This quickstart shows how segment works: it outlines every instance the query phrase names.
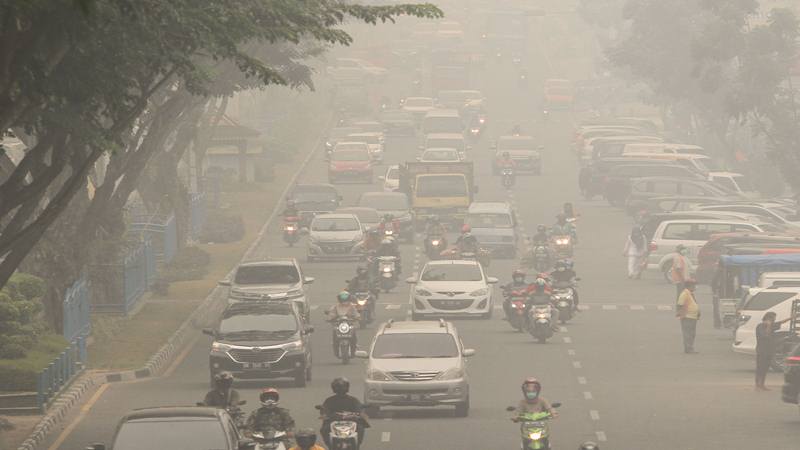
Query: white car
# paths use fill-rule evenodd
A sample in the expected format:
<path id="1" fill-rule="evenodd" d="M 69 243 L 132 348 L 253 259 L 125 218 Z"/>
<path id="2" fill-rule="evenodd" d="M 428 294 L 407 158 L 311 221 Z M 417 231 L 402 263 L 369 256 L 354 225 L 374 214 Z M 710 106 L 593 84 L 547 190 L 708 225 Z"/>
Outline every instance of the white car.
<path id="1" fill-rule="evenodd" d="M 379 162 L 383 161 L 384 155 L 384 138 L 383 133 L 375 132 L 364 132 L 362 133 L 358 133 L 350 134 L 346 139 L 347 141 L 356 142 L 361 142 L 366 143 L 369 149 L 370 155 L 373 160 Z"/>
<path id="2" fill-rule="evenodd" d="M 454 148 L 429 148 L 424 150 L 422 154 L 418 159 L 419 162 L 458 162 L 462 161 L 462 155 Z"/>
<path id="3" fill-rule="evenodd" d="M 786 287 L 759 289 L 751 289 L 751 294 L 739 311 L 739 322 L 734 337 L 732 348 L 734 352 L 754 355 L 756 351 L 756 340 L 755 331 L 757 326 L 762 320 L 764 314 L 771 311 L 776 313 L 776 321 L 780 321 L 788 318 L 790 314 L 793 300 L 800 298 L 800 287 Z M 782 324 L 778 332 L 787 332 L 789 328 L 789 322 Z"/>
<path id="4" fill-rule="evenodd" d="M 402 110 L 412 114 L 417 120 L 421 120 L 424 115 L 435 108 L 435 103 L 433 99 L 429 97 L 409 97 L 401 102 L 402 106 Z"/>
<path id="5" fill-rule="evenodd" d="M 399 165 L 390 165 L 387 169 L 386 174 L 380 178 L 384 181 L 383 190 L 389 192 L 394 192 L 399 190 Z"/>
<path id="6" fill-rule="evenodd" d="M 419 278 L 411 277 L 406 280 L 411 286 L 410 293 L 412 308 L 412 319 L 417 320 L 427 317 L 477 317 L 490 318 L 493 310 L 492 291 L 492 285 L 498 282 L 497 278 L 486 276 L 483 268 L 478 262 L 469 260 L 439 260 L 428 262 L 423 268 Z"/>
<path id="7" fill-rule="evenodd" d="M 307 256 L 309 262 L 322 259 L 334 260 L 349 259 L 360 259 L 362 255 L 358 245 L 364 238 L 363 228 L 355 214 L 333 214 L 324 214 L 315 216 L 310 226 Z"/>

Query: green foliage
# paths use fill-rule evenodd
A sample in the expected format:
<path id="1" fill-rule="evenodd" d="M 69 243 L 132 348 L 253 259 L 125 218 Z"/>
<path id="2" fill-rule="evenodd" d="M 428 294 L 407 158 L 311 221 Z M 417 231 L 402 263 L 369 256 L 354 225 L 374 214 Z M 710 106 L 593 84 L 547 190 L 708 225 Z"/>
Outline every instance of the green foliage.
<path id="1" fill-rule="evenodd" d="M 42 330 L 37 316 L 41 312 L 42 306 L 39 300 L 44 292 L 44 281 L 29 274 L 14 274 L 0 294 L 0 358 L 23 358 L 28 350 L 36 341 L 37 335 Z"/>
<path id="2" fill-rule="evenodd" d="M 172 261 L 165 266 L 161 274 L 161 278 L 168 282 L 196 280 L 203 278 L 207 272 L 211 259 L 209 254 L 200 248 L 193 246 L 188 246 L 181 249 Z"/>
<path id="3" fill-rule="evenodd" d="M 219 211 L 213 211 L 208 216 L 204 225 L 203 230 L 199 238 L 199 242 L 220 243 L 236 242 L 240 240 L 244 237 L 245 229 L 243 220 L 241 215 L 237 214 L 231 214 Z"/>
<path id="4" fill-rule="evenodd" d="M 53 334 L 40 335 L 36 343 L 30 345 L 24 357 L 11 359 L 0 357 L 0 391 L 36 391 L 36 375 L 58 356 L 66 348 L 68 344 L 62 336 Z"/>

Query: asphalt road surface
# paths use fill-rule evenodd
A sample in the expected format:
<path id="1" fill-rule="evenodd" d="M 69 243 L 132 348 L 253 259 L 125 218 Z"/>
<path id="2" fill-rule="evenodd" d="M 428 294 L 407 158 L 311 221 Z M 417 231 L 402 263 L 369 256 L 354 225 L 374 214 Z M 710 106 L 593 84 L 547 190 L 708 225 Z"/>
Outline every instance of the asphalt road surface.
<path id="1" fill-rule="evenodd" d="M 580 240 L 574 259 L 581 282 L 579 289 L 584 310 L 545 345 L 535 343 L 527 333 L 515 333 L 502 318 L 500 289 L 495 289 L 495 315 L 489 320 L 455 321 L 466 346 L 478 351 L 469 361 L 471 408 L 468 418 L 455 418 L 451 409 L 386 409 L 368 431 L 364 448 L 411 449 L 519 448 L 518 426 L 510 422 L 504 408 L 519 401 L 521 380 L 532 375 L 543 381 L 543 397 L 563 403 L 559 418 L 551 422 L 553 447 L 573 449 L 586 440 L 599 441 L 603 449 L 704 449 L 797 448 L 800 437 L 800 417 L 796 408 L 780 403 L 779 374 L 770 374 L 772 392 L 753 391 L 752 360 L 730 352 L 731 331 L 712 329 L 709 294 L 700 289 L 700 301 L 706 316 L 698 326 L 697 355 L 683 354 L 678 322 L 672 309 L 674 289 L 652 272 L 637 282 L 626 279 L 622 246 L 631 221 L 622 211 L 609 206 L 602 200 L 582 201 L 577 192 L 577 161 L 569 148 L 576 114 L 555 110 L 545 122 L 540 118 L 539 93 L 545 77 L 585 78 L 591 59 L 561 60 L 537 46 L 531 49 L 528 84 L 518 84 L 510 61 L 493 61 L 477 79 L 488 100 L 490 129 L 467 156 L 476 163 L 481 201 L 507 200 L 515 206 L 522 228 L 531 235 L 539 223 L 551 224 L 564 201 L 572 201 L 581 215 L 578 225 Z M 41 448 L 80 449 L 93 442 L 110 442 L 117 420 L 130 409 L 159 405 L 186 405 L 201 400 L 208 388 L 208 352 L 211 339 L 197 331 L 197 340 L 176 366 L 163 377 L 134 382 L 113 384 L 96 393 L 64 423 L 65 433 L 55 433 Z M 246 412 L 258 407 L 258 390 L 269 384 L 281 389 L 281 406 L 289 408 L 299 426 L 320 427 L 314 407 L 330 394 L 329 383 L 336 375 L 350 378 L 354 395 L 361 397 L 365 371 L 363 359 L 344 366 L 332 355 L 330 328 L 322 319 L 322 310 L 330 305 L 357 263 L 303 263 L 307 273 L 317 279 L 312 288 L 313 356 L 313 379 L 306 388 L 292 388 L 289 381 L 271 383 L 251 382 L 235 386 L 247 401 Z M 507 192 L 490 172 L 490 142 L 517 123 L 545 145 L 543 176 L 520 175 L 514 188 Z M 410 319 L 408 287 L 400 284 L 391 294 L 381 294 L 377 309 L 378 321 Z M 276 223 L 257 251 L 260 256 L 305 258 L 305 246 L 285 247 Z M 412 137 L 387 141 L 386 163 L 408 161 L 416 155 L 417 143 Z M 414 244 L 402 244 L 403 276 L 411 275 L 426 262 L 420 237 Z M 327 182 L 322 151 L 300 178 L 306 182 Z M 339 185 L 346 206 L 354 203 L 361 192 L 382 189 L 378 182 L 372 185 Z M 493 260 L 488 272 L 505 283 L 516 266 L 512 260 Z M 362 349 L 369 344 L 374 327 L 358 332 Z M 565 18 L 564 27 L 578 26 Z"/>

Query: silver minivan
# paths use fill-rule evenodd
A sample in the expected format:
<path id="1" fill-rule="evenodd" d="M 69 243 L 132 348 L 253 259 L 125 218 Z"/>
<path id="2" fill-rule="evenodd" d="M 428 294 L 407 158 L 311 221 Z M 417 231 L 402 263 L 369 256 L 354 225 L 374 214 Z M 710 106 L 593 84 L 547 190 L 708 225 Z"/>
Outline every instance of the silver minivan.
<path id="1" fill-rule="evenodd" d="M 469 207 L 465 223 L 471 227 L 471 232 L 477 239 L 481 247 L 490 250 L 493 254 L 510 258 L 515 258 L 518 240 L 516 215 L 508 202 L 473 202 Z"/>

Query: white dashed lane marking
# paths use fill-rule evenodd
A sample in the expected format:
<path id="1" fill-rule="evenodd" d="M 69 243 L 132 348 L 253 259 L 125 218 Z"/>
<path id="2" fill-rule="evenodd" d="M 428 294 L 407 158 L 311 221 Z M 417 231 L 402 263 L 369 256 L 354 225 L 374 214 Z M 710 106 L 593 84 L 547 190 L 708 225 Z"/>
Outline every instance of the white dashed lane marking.
<path id="1" fill-rule="evenodd" d="M 582 368 L 582 364 L 578 361 L 573 361 L 572 363 L 573 367 L 577 369 L 581 369 Z"/>
<path id="2" fill-rule="evenodd" d="M 584 377 L 577 377 L 577 379 L 578 383 L 582 385 L 586 385 L 587 383 L 587 379 Z"/>
<path id="3" fill-rule="evenodd" d="M 595 421 L 599 421 L 600 420 L 600 416 L 598 411 L 596 410 L 590 410 L 590 415 L 591 419 Z"/>
<path id="4" fill-rule="evenodd" d="M 596 434 L 597 440 L 601 442 L 605 442 L 607 441 L 607 437 L 604 431 L 597 431 Z"/>
<path id="5" fill-rule="evenodd" d="M 566 336 L 563 338 L 563 342 L 568 344 L 572 343 L 572 339 L 570 337 Z"/>
<path id="6" fill-rule="evenodd" d="M 617 309 L 617 305 L 602 305 L 602 309 L 605 310 L 615 310 Z"/>
<path id="7" fill-rule="evenodd" d="M 381 438 L 381 442 L 389 442 L 391 437 L 391 433 L 389 432 L 383 432 Z"/>
<path id="8" fill-rule="evenodd" d="M 568 355 L 573 356 L 577 355 L 576 354 L 576 351 L 573 349 L 568 349 L 567 351 Z"/>
<path id="9" fill-rule="evenodd" d="M 632 310 L 644 310 L 644 306 L 642 305 L 631 305 L 630 308 Z"/>
<path id="10" fill-rule="evenodd" d="M 585 399 L 586 400 L 592 400 L 593 398 L 592 392 L 586 391 L 582 393 L 584 394 L 583 395 Z"/>
<path id="11" fill-rule="evenodd" d="M 386 307 L 387 310 L 397 310 L 401 308 L 403 306 L 399 304 L 387 304 Z"/>

